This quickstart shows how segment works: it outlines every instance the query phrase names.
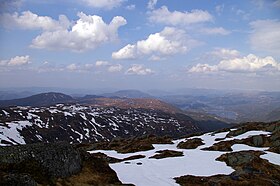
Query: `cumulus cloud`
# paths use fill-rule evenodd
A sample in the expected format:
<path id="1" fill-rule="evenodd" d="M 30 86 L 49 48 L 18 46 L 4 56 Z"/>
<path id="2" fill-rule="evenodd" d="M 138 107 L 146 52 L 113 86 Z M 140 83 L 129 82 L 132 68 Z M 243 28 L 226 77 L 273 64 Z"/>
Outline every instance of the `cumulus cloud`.
<path id="1" fill-rule="evenodd" d="M 171 27 L 165 27 L 161 32 L 149 35 L 149 37 L 145 40 L 138 41 L 136 44 L 129 44 L 124 47 L 118 51 L 112 53 L 112 58 L 117 59 L 134 59 L 140 56 L 147 55 L 165 56 L 179 53 L 183 53 L 187 52 L 190 48 L 192 48 L 196 46 L 200 43 L 192 39 L 187 36 L 184 30 L 178 29 Z"/>
<path id="2" fill-rule="evenodd" d="M 119 64 L 112 64 L 107 61 L 103 61 L 99 60 L 101 61 L 96 61 L 95 66 L 98 67 L 106 67 L 108 72 L 120 72 L 123 68 L 123 66 Z"/>
<path id="3" fill-rule="evenodd" d="M 20 66 L 25 65 L 31 63 L 30 60 L 30 56 L 26 55 L 27 56 L 16 56 L 8 60 L 1 60 L 0 62 L 0 66 Z"/>
<path id="4" fill-rule="evenodd" d="M 113 52 L 112 54 L 112 58 L 115 59 L 135 59 L 137 54 L 135 53 L 137 53 L 137 49 L 136 45 L 133 45 L 129 44 L 127 45 L 118 51 L 117 52 Z"/>
<path id="5" fill-rule="evenodd" d="M 245 73 L 252 72 L 257 72 L 268 71 L 272 72 L 275 71 L 279 72 L 280 70 L 280 63 L 278 63 L 275 59 L 270 56 L 263 58 L 257 56 L 252 54 L 249 54 L 249 55 L 242 58 L 236 58 L 224 60 L 220 61 L 219 64 L 215 65 L 203 64 L 198 64 L 190 69 L 189 68 L 189 72 L 213 72 L 217 71 L 234 72 L 247 72 Z"/>
<path id="6" fill-rule="evenodd" d="M 217 66 L 212 66 L 208 64 L 200 64 L 200 63 L 196 65 L 189 69 L 189 72 L 197 73 L 206 72 L 212 72 L 217 71 Z"/>
<path id="7" fill-rule="evenodd" d="M 84 14 L 85 13 L 79 13 L 78 16 L 80 18 L 72 28 L 70 31 L 66 30 L 58 30 L 51 32 L 45 32 L 35 38 L 32 42 L 32 46 L 36 48 L 41 48 L 58 49 L 56 48 L 65 49 L 70 49 L 76 51 L 83 51 L 96 48 L 98 46 L 104 43 L 115 40 L 118 36 L 117 31 L 119 27 L 126 24 L 126 20 L 123 17 L 119 16 L 114 17 L 112 21 L 108 24 L 105 23 L 101 17 L 94 15 L 93 16 Z"/>
<path id="8" fill-rule="evenodd" d="M 88 72 L 93 70 L 95 66 L 96 65 L 91 63 L 85 64 L 77 64 L 73 63 L 68 65 L 62 70 L 66 70 L 74 72 Z"/>
<path id="9" fill-rule="evenodd" d="M 201 29 L 201 30 L 200 32 L 204 34 L 211 35 L 219 35 L 217 34 L 223 35 L 227 35 L 231 33 L 231 32 L 227 30 L 222 27 L 215 27 L 213 28 L 205 28 Z"/>
<path id="10" fill-rule="evenodd" d="M 118 64 L 114 65 L 112 65 L 108 67 L 108 71 L 111 72 L 119 72 L 123 69 L 122 65 Z"/>
<path id="11" fill-rule="evenodd" d="M 0 21 L 1 25 L 7 28 L 12 28 L 17 27 L 23 29 L 33 29 L 52 30 L 57 30 L 66 29 L 70 26 L 70 22 L 66 16 L 64 15 L 60 15 L 58 21 L 51 18 L 52 17 L 44 16 L 39 16 L 29 11 L 23 11 L 20 16 L 17 12 L 16 12 L 12 14 L 6 13 L 0 15 Z"/>
<path id="12" fill-rule="evenodd" d="M 38 36 L 32 40 L 31 46 L 35 48 L 44 49 L 68 49 L 81 52 L 86 50 L 93 49 L 99 46 L 104 43 L 113 41 L 118 38 L 118 31 L 119 27 L 125 25 L 127 22 L 123 17 L 119 16 L 114 17 L 111 22 L 107 24 L 103 21 L 102 17 L 95 15 L 87 15 L 81 12 L 76 15 L 80 18 L 73 24 L 70 24 L 70 22 L 66 16 L 60 15 L 58 21 L 46 16 L 39 16 L 28 11 L 21 14 L 23 15 L 18 15 L 18 13 L 10 14 L 7 13 L 0 16 L 0 23 L 6 27 L 18 27 L 24 29 L 41 29 L 43 32 Z"/>
<path id="13" fill-rule="evenodd" d="M 115 8 L 121 6 L 121 4 L 126 0 L 83 0 L 83 2 L 88 3 L 86 4 L 92 7 L 97 8 L 110 9 Z"/>
<path id="14" fill-rule="evenodd" d="M 280 21 L 278 20 L 256 20 L 258 21 L 251 22 L 250 25 L 252 29 L 252 32 L 250 36 L 250 43 L 252 48 L 256 50 L 270 52 L 279 55 L 280 47 Z"/>
<path id="15" fill-rule="evenodd" d="M 133 75 L 146 75 L 153 74 L 154 72 L 154 71 L 148 68 L 146 68 L 142 65 L 138 64 L 133 64 L 126 72 L 126 74 Z"/>
<path id="16" fill-rule="evenodd" d="M 166 6 L 162 6 L 161 8 L 153 10 L 149 13 L 149 18 L 150 22 L 154 22 L 163 24 L 167 25 L 171 25 L 176 26 L 180 25 L 182 26 L 191 24 L 196 23 L 208 22 L 213 20 L 213 18 L 211 14 L 206 11 L 200 10 L 193 10 L 189 12 L 182 12 L 178 11 L 170 12 Z"/>
<path id="17" fill-rule="evenodd" d="M 71 64 L 67 66 L 66 69 L 73 71 L 74 71 L 80 68 L 80 67 L 75 64 Z"/>
<path id="18" fill-rule="evenodd" d="M 96 61 L 95 66 L 99 67 L 102 66 L 106 66 L 110 63 L 107 61 Z"/>

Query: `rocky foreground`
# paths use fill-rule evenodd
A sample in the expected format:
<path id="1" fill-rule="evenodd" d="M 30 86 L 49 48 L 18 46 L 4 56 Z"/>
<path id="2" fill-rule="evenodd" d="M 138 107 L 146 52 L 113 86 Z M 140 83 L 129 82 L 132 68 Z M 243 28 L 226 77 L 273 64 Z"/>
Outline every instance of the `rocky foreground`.
<path id="1" fill-rule="evenodd" d="M 250 123 L 231 129 L 227 129 L 210 133 L 187 136 L 181 139 L 174 140 L 168 137 L 158 137 L 151 135 L 141 137 L 125 139 L 115 139 L 109 142 L 91 143 L 84 144 L 54 143 L 49 144 L 44 143 L 6 147 L 0 147 L 0 185 L 129 185 L 218 185 L 280 185 L 280 122 L 274 122 L 272 123 Z"/>

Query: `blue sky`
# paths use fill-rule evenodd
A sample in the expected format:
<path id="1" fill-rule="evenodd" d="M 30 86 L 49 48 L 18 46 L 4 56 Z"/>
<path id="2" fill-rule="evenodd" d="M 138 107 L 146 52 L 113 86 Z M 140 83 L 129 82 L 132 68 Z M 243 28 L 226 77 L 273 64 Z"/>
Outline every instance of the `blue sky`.
<path id="1" fill-rule="evenodd" d="M 0 0 L 0 87 L 53 87 L 99 89 L 105 88 L 122 89 L 160 89 L 167 90 L 181 88 L 245 89 L 270 90 L 280 90 L 280 0 L 243 0 L 227 1 L 155 0 L 82 0 L 78 1 L 70 0 Z"/>

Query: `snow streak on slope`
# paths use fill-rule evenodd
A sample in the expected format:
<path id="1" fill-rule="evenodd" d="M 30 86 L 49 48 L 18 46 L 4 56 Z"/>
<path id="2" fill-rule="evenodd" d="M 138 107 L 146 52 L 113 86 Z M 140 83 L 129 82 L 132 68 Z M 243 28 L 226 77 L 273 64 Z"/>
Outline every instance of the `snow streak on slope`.
<path id="1" fill-rule="evenodd" d="M 172 136 L 182 136 L 186 134 L 200 131 L 193 120 L 184 115 L 169 114 L 154 110 L 138 109 L 123 109 L 111 107 L 107 108 L 94 107 L 90 106 L 56 104 L 58 105 L 47 107 L 11 107 L 4 110 L 0 110 L 0 146 L 40 142 L 44 142 L 67 141 L 71 143 L 90 142 L 109 140 L 113 139 L 115 137 L 121 137 L 126 138 L 134 136 L 140 136 L 148 134 L 155 134 L 161 136 L 167 135 Z"/>

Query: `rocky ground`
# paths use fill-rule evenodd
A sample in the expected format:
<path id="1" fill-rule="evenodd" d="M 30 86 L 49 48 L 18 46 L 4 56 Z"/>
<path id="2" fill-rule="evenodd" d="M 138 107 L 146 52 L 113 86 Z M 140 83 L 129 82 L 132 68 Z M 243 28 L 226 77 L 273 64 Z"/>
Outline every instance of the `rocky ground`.
<path id="1" fill-rule="evenodd" d="M 45 144 L 37 144 L 20 146 L 6 147 L 0 147 L 0 185 L 7 185 L 12 186 L 25 185 L 29 186 L 38 185 L 106 185 L 122 185 L 114 171 L 109 167 L 107 162 L 102 158 L 90 154 L 78 148 L 73 147 L 67 143 Z"/>
<path id="2" fill-rule="evenodd" d="M 126 139 L 116 138 L 109 142 L 70 144 L 65 142 L 57 143 L 42 143 L 4 147 L 0 147 L 0 185 L 56 185 L 60 186 L 85 185 L 147 185 L 151 186 L 156 185 L 246 185 L 280 185 L 280 157 L 279 153 L 280 145 L 280 122 L 273 122 L 271 123 L 247 123 L 231 129 L 226 129 L 210 133 L 186 136 L 185 138 L 174 140 L 169 137 L 158 137 L 151 135 Z"/>

